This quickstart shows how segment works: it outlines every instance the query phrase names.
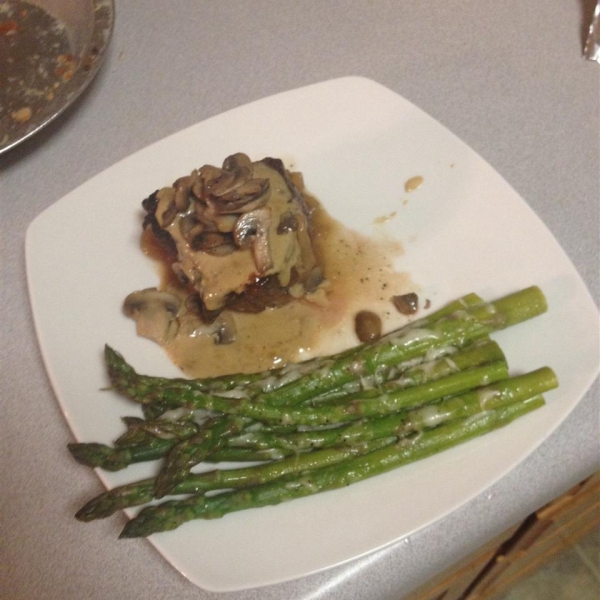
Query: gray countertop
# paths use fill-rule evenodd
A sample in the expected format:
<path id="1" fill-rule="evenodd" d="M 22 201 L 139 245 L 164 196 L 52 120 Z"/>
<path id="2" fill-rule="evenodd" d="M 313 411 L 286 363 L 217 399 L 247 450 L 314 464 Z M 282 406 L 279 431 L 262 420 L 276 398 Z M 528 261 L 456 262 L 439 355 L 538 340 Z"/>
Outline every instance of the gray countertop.
<path id="1" fill-rule="evenodd" d="M 535 452 L 491 488 L 439 522 L 397 544 L 346 565 L 285 584 L 230 594 L 213 594 L 197 588 L 170 566 L 147 541 L 115 542 L 123 517 L 84 527 L 73 518 L 74 509 L 102 487 L 97 478 L 70 459 L 64 446 L 72 437 L 56 401 L 41 360 L 29 309 L 24 260 L 24 233 L 34 217 L 75 187 L 133 152 L 198 121 L 271 94 L 346 75 L 361 75 L 382 83 L 428 112 L 488 160 L 533 208 L 557 238 L 597 300 L 599 289 L 599 164 L 600 65 L 582 59 L 582 39 L 594 2 L 553 0 L 451 0 L 435 4 L 395 0 L 281 1 L 118 0 L 116 27 L 106 61 L 94 83 L 64 115 L 34 137 L 0 158 L 2 343 L 0 376 L 2 411 L 0 422 L 0 597 L 14 599 L 115 599 L 152 598 L 256 600 L 261 599 L 315 600 L 372 598 L 397 599 L 599 468 L 599 399 L 597 382 L 563 424 Z"/>

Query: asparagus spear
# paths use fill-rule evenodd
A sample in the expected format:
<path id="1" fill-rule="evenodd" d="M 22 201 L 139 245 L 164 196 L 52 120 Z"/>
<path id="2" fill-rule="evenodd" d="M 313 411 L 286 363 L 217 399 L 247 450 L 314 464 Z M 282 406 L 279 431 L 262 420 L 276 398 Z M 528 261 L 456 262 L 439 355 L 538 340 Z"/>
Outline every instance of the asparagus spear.
<path id="1" fill-rule="evenodd" d="M 498 361 L 481 367 L 459 372 L 440 380 L 418 386 L 363 399 L 359 398 L 348 403 L 314 408 L 285 409 L 263 405 L 242 403 L 239 412 L 258 420 L 272 420 L 286 424 L 315 425 L 324 425 L 356 420 L 365 417 L 392 413 L 408 407 L 421 405 L 448 395 L 458 393 L 506 378 L 508 374 L 506 363 Z M 172 455 L 163 468 L 159 477 L 160 483 L 157 487 L 159 497 L 169 492 L 175 484 L 185 477 L 191 467 L 207 455 L 195 453 L 193 440 L 186 440 L 173 448 Z"/>
<path id="2" fill-rule="evenodd" d="M 279 460 L 296 453 L 292 451 L 287 451 L 280 449 L 274 448 L 259 450 L 255 450 L 250 448 L 234 447 L 225 446 L 217 449 L 204 459 L 204 463 L 220 463 L 227 462 L 232 463 L 243 462 L 266 462 L 274 460 Z"/>
<path id="3" fill-rule="evenodd" d="M 366 392 L 363 398 L 356 396 L 352 402 L 341 405 L 325 405 L 314 408 L 285 409 L 241 400 L 222 399 L 214 408 L 226 408 L 223 412 L 238 413 L 259 420 L 273 421 L 288 424 L 318 425 L 358 419 L 364 416 L 393 412 L 414 404 L 421 404 L 449 394 L 458 393 L 467 389 L 505 378 L 507 374 L 505 362 L 497 361 L 486 366 L 457 373 L 428 384 L 390 391 L 382 395 Z M 104 444 L 88 443 L 69 444 L 68 449 L 78 462 L 84 465 L 114 471 L 122 469 L 133 463 L 161 458 L 171 451 L 172 455 L 165 466 L 160 488 L 161 494 L 166 493 L 169 485 L 185 476 L 189 469 L 207 456 L 202 440 L 204 435 L 192 421 L 181 425 L 182 434 L 177 438 L 165 439 L 150 437 L 147 442 L 136 445 L 113 448 Z M 471 360 L 475 365 L 478 360 L 499 356 L 497 347 L 493 345 L 476 347 L 463 354 L 454 356 L 460 365 L 467 366 Z M 436 367 L 430 366 L 417 376 L 425 379 L 436 374 Z M 154 424 L 145 429 L 159 428 L 160 419 Z M 446 364 L 446 368 L 454 370 L 451 364 Z M 174 433 L 175 427 L 171 426 L 170 432 Z M 411 377 L 417 377 L 416 370 Z M 243 421 L 236 421 L 240 427 Z"/>
<path id="4" fill-rule="evenodd" d="M 351 446 L 325 449 L 295 456 L 279 461 L 251 467 L 232 469 L 218 469 L 198 474 L 191 474 L 174 487 L 172 494 L 188 494 L 223 489 L 238 489 L 261 484 L 292 474 L 312 470 L 339 463 L 353 457 L 359 456 L 391 444 L 397 441 L 397 437 L 392 436 L 368 441 Z M 117 487 L 93 499 L 77 512 L 76 518 L 82 521 L 90 521 L 95 519 L 108 517 L 118 510 L 135 506 L 149 502 L 154 499 L 155 481 L 152 477 L 138 482 Z"/>
<path id="5" fill-rule="evenodd" d="M 489 376 L 499 380 L 507 376 L 505 364 L 499 361 L 492 365 L 457 373 L 441 380 L 430 384 L 433 390 L 425 390 L 422 385 L 381 396 L 379 401 L 368 394 L 363 403 L 359 400 L 345 407 L 326 406 L 313 408 L 300 407 L 296 408 L 278 407 L 268 403 L 244 399 L 209 396 L 198 393 L 187 394 L 182 392 L 177 399 L 178 404 L 185 403 L 188 408 L 202 408 L 227 414 L 244 416 L 254 420 L 281 423 L 287 425 L 292 424 L 315 425 L 359 418 L 368 414 L 376 414 L 384 411 L 391 412 L 407 406 L 403 401 L 399 401 L 394 397 L 403 395 L 415 399 L 410 402 L 419 402 L 415 395 L 424 394 L 422 402 L 430 401 L 441 395 L 456 393 L 465 389 L 489 383 Z M 396 407 L 385 409 L 384 405 L 388 396 L 392 398 Z M 328 378 L 327 374 L 321 376 L 322 380 Z M 380 408 L 374 408 L 378 403 Z"/>
<path id="6" fill-rule="evenodd" d="M 207 519 L 218 518 L 235 511 L 271 505 L 329 490 L 340 488 L 429 456 L 505 425 L 516 418 L 542 405 L 543 401 L 536 398 L 525 402 L 515 403 L 503 408 L 487 410 L 477 416 L 452 422 L 430 430 L 338 465 L 334 465 L 304 474 L 285 477 L 271 482 L 246 489 L 227 492 L 212 496 L 196 495 L 184 500 L 167 502 L 145 508 L 131 521 L 127 524 L 121 534 L 121 538 L 143 537 L 157 532 L 171 530 L 190 520 L 201 518 Z"/>
<path id="7" fill-rule="evenodd" d="M 261 421 L 308 426 L 319 426 L 357 420 L 362 418 L 388 414 L 404 409 L 424 404 L 448 395 L 455 394 L 500 380 L 508 377 L 508 370 L 505 361 L 496 361 L 489 364 L 455 373 L 444 378 L 409 388 L 387 391 L 375 396 L 368 392 L 363 395 L 359 394 L 347 401 L 313 407 L 275 407 L 262 404 L 242 403 L 238 410 L 246 416 Z"/>
<path id="8" fill-rule="evenodd" d="M 131 464 L 161 459 L 167 455 L 169 451 L 177 445 L 178 440 L 157 440 L 140 446 L 122 447 L 113 448 L 107 445 L 95 443 L 74 443 L 68 444 L 68 449 L 75 460 L 81 464 L 94 468 L 100 468 L 110 471 L 122 470 Z M 204 460 L 208 462 L 253 462 L 282 459 L 285 455 L 281 450 L 256 450 L 244 448 L 230 448 L 225 447 L 213 449 Z"/>
<path id="9" fill-rule="evenodd" d="M 125 417 L 121 420 L 127 425 L 127 431 L 118 438 L 114 443 L 115 446 L 139 446 L 154 438 L 169 439 L 175 439 L 179 440 L 186 439 L 194 435 L 198 432 L 199 424 L 193 420 L 193 412 L 189 411 L 189 417 L 174 420 L 164 419 L 147 420 L 136 417 Z"/>
<path id="10" fill-rule="evenodd" d="M 163 457 L 172 448 L 179 442 L 175 439 L 167 439 L 155 438 L 139 446 L 126 446 L 114 448 L 107 445 L 96 443 L 71 443 L 67 445 L 68 450 L 78 463 L 94 468 L 100 468 L 110 471 L 118 471 L 134 463 L 148 461 Z"/>
<path id="11" fill-rule="evenodd" d="M 197 454 L 203 458 L 195 462 L 193 449 L 197 442 L 193 436 L 198 433 L 198 425 L 192 421 L 178 421 L 172 422 L 159 419 L 151 422 L 133 418 L 125 419 L 137 431 L 118 439 L 115 445 L 124 447 L 112 448 L 106 445 L 93 443 L 69 444 L 68 449 L 79 463 L 92 467 L 98 467 L 112 471 L 123 469 L 132 463 L 161 458 L 173 451 L 172 462 L 179 456 L 178 460 L 188 467 L 178 466 L 179 473 L 183 473 L 206 456 L 200 448 Z M 444 358 L 408 369 L 403 377 L 402 385 L 408 385 L 420 381 L 424 383 L 437 376 L 442 377 L 457 368 L 461 369 L 484 363 L 491 359 L 504 357 L 496 342 L 488 342 L 470 347 L 453 355 L 451 359 Z M 260 455 L 229 452 L 229 460 L 261 460 Z M 258 405 L 256 409 L 281 419 L 286 418 L 280 409 Z M 327 420 L 334 418 L 330 411 L 322 407 L 314 417 Z M 376 404 L 377 391 L 364 394 L 371 405 Z M 173 450 L 182 440 L 191 440 L 177 451 Z M 190 460 L 181 457 L 184 451 L 190 454 Z M 502 378 L 506 375 L 501 369 L 496 377 Z M 147 442 L 142 441 L 142 434 L 146 434 Z M 155 435 L 160 435 L 164 439 L 156 440 Z M 352 410 L 347 410 L 347 416 L 352 416 Z M 286 420 L 296 422 L 289 415 Z M 176 468 L 167 465 L 167 470 Z M 342 409 L 331 409 L 339 413 Z M 410 396 L 404 394 L 405 401 Z M 305 411 L 301 409 L 300 416 Z"/>
<path id="12" fill-rule="evenodd" d="M 410 432 L 426 429 L 454 419 L 472 415 L 482 410 L 497 408 L 513 402 L 524 400 L 555 388 L 558 384 L 555 374 L 551 369 L 544 367 L 533 372 L 503 380 L 494 384 L 428 404 L 419 408 L 389 415 L 356 421 L 335 428 L 319 429 L 292 433 L 284 436 L 260 431 L 247 432 L 230 439 L 227 444 L 229 448 L 246 448 L 258 451 L 271 451 L 277 449 L 290 453 L 294 453 L 343 444 L 354 444 L 391 435 L 404 435 Z"/>
<path id="13" fill-rule="evenodd" d="M 164 464 L 156 480 L 155 493 L 156 497 L 160 498 L 170 491 L 174 485 L 185 477 L 193 466 L 203 461 L 210 452 L 224 445 L 228 436 L 240 432 L 246 423 L 244 419 L 228 416 L 210 418 L 200 428 L 197 434 L 186 440 L 179 442 L 169 451 Z"/>
<path id="14" fill-rule="evenodd" d="M 155 420 L 160 418 L 164 413 L 168 412 L 172 408 L 167 405 L 159 401 L 154 401 L 151 403 L 142 404 L 142 410 L 145 420 Z"/>
<path id="15" fill-rule="evenodd" d="M 375 343 L 361 346 L 355 351 L 344 353 L 337 358 L 321 359 L 315 363 L 319 368 L 314 369 L 294 381 L 271 391 L 260 394 L 253 398 L 253 404 L 263 404 L 277 406 L 293 405 L 342 386 L 361 377 L 373 376 L 402 362 L 424 354 L 429 350 L 443 348 L 449 345 L 462 346 L 486 336 L 492 331 L 504 328 L 540 314 L 546 310 L 545 298 L 539 288 L 532 287 L 507 296 L 494 302 L 455 312 L 436 321 L 428 328 L 413 326 L 388 334 Z M 158 400 L 165 406 L 186 406 L 190 408 L 206 408 L 232 414 L 245 414 L 240 410 L 250 402 L 246 399 L 235 401 L 185 387 L 163 388 L 159 392 L 136 387 L 135 381 L 121 376 L 123 370 L 113 368 L 111 359 L 114 353 L 107 350 L 106 356 L 112 383 L 117 390 L 139 402 L 148 403 Z"/>
<path id="16" fill-rule="evenodd" d="M 289 438 L 278 436 L 262 431 L 254 433 L 246 433 L 243 437 L 233 438 L 228 443 L 229 448 L 222 448 L 205 459 L 213 461 L 245 461 L 266 460 L 281 457 L 281 453 L 273 452 L 274 448 L 284 449 L 326 445 L 323 439 L 331 439 L 343 433 L 334 430 L 315 432 L 306 432 L 299 434 L 292 434 Z M 114 449 L 102 444 L 70 444 L 68 448 L 79 462 L 88 466 L 112 470 L 122 469 L 134 462 L 162 458 L 176 445 L 177 441 L 191 437 L 181 434 L 175 439 L 154 440 L 151 436 L 146 447 L 141 441 L 138 447 L 118 448 Z M 483 362 L 490 358 L 500 357 L 502 353 L 495 342 L 487 342 L 481 345 L 474 345 L 453 355 L 451 361 L 460 369 Z M 170 432 L 174 433 L 177 423 L 169 425 L 169 421 L 160 420 L 139 426 L 145 431 L 159 432 L 164 427 L 170 427 Z M 427 377 L 432 376 L 436 371 L 435 363 L 415 367 L 413 371 L 419 371 Z M 232 445 L 242 443 L 243 440 L 253 440 L 252 449 L 259 452 L 254 452 L 232 449 Z M 197 432 L 197 425 L 193 422 L 183 422 L 181 432 Z M 414 373 L 408 371 L 406 375 L 412 384 Z M 442 362 L 448 364 L 446 357 Z"/>
<path id="17" fill-rule="evenodd" d="M 164 456 L 179 442 L 197 434 L 200 426 L 194 421 L 190 419 L 183 419 L 172 421 L 164 419 L 148 421 L 135 417 L 124 417 L 123 420 L 128 427 L 127 431 L 115 441 L 114 447 L 97 443 L 72 443 L 67 446 L 73 457 L 80 463 L 90 467 L 113 471 L 121 470 L 134 463 L 155 460 Z"/>
<path id="18" fill-rule="evenodd" d="M 302 406 L 317 406 L 323 403 L 350 398 L 360 393 L 361 397 L 375 397 L 383 392 L 402 389 L 422 384 L 448 376 L 459 371 L 497 361 L 505 361 L 505 356 L 497 343 L 488 339 L 484 339 L 455 352 L 443 353 L 442 357 L 424 361 L 404 369 L 399 374 L 398 378 L 374 387 L 368 385 L 363 381 L 353 382 L 335 390 L 308 400 Z"/>
<path id="19" fill-rule="evenodd" d="M 411 432 L 419 432 L 456 419 L 469 417 L 486 410 L 497 409 L 516 402 L 520 402 L 533 398 L 532 402 L 543 403 L 541 394 L 559 385 L 555 375 L 550 368 L 542 368 L 530 373 L 516 377 L 414 410 L 379 418 L 362 421 L 334 429 L 298 433 L 287 436 L 274 436 L 262 438 L 262 444 L 273 444 L 264 451 L 280 448 L 281 453 L 292 457 L 253 467 L 211 471 L 199 474 L 190 474 L 172 489 L 172 494 L 185 494 L 203 492 L 219 489 L 244 487 L 261 484 L 294 472 L 318 468 L 360 453 L 376 449 L 375 440 L 394 440 Z M 154 498 L 154 478 L 114 488 L 87 503 L 76 515 L 80 520 L 89 520 L 106 517 L 121 509 L 146 503 Z M 235 444 L 235 438 L 228 443 Z"/>
<path id="20" fill-rule="evenodd" d="M 533 286 L 489 303 L 466 304 L 463 309 L 443 312 L 432 319 L 425 318 L 399 330 L 388 334 L 374 343 L 360 346 L 354 351 L 332 357 L 318 368 L 291 383 L 259 396 L 255 399 L 278 406 L 290 406 L 340 387 L 350 382 L 366 377 L 387 379 L 387 372 L 394 372 L 396 365 L 429 352 L 443 349 L 449 346 L 463 347 L 476 340 L 484 338 L 493 331 L 505 328 L 543 313 L 547 310 L 545 298 L 539 287 Z"/>
<path id="21" fill-rule="evenodd" d="M 89 466 L 113 470 L 125 468 L 128 464 L 142 460 L 153 460 L 164 456 L 175 447 L 176 442 L 192 438 L 198 431 L 199 425 L 191 419 L 181 419 L 173 421 L 162 419 L 147 421 L 133 417 L 127 417 L 123 420 L 128 424 L 128 431 L 115 442 L 115 446 L 127 446 L 132 448 L 126 452 L 99 444 L 74 444 L 69 447 L 72 453 L 76 454 L 78 461 Z M 388 384 L 390 389 L 399 389 L 440 378 L 460 370 L 505 358 L 497 343 L 487 340 L 480 344 L 475 344 L 448 357 L 414 366 L 406 371 L 399 381 Z M 228 460 L 265 460 L 264 456 L 230 451 Z M 267 439 L 286 439 L 265 430 L 273 428 L 263 427 L 260 434 Z M 271 442 L 264 442 L 257 449 L 268 449 L 281 446 Z M 155 436 L 164 439 L 172 439 L 174 443 L 158 443 L 154 441 Z M 367 393 L 367 397 L 378 395 L 377 389 Z M 195 442 L 189 441 L 192 448 Z M 149 448 L 144 450 L 147 441 Z"/>

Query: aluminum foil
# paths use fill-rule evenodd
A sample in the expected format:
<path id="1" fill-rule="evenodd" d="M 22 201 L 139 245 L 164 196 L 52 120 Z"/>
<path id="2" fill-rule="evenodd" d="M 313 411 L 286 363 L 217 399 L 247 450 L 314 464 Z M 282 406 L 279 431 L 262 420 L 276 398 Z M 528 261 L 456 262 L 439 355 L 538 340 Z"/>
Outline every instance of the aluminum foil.
<path id="1" fill-rule="evenodd" d="M 593 60 L 600 63 L 600 0 L 596 5 L 593 18 L 589 30 L 588 36 L 584 50 L 584 56 L 586 59 Z"/>

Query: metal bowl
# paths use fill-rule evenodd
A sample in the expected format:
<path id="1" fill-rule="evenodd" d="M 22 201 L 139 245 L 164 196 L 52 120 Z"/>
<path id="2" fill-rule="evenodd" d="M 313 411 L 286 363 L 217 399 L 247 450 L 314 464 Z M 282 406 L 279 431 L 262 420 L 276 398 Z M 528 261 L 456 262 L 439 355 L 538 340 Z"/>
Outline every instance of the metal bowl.
<path id="1" fill-rule="evenodd" d="M 100 67 L 112 35 L 115 11 L 114 0 L 4 0 L 0 5 L 0 155 L 34 134 L 53 120 L 72 104 L 92 80 Z"/>

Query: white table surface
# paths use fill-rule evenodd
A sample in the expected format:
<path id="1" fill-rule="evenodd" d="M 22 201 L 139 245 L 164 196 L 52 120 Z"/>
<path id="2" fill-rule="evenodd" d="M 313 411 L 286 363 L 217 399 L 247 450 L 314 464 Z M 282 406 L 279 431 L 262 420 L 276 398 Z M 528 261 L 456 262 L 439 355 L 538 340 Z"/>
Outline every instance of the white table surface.
<path id="1" fill-rule="evenodd" d="M 14 600 L 125 599 L 321 600 L 398 599 L 600 467 L 598 382 L 554 434 L 524 462 L 487 491 L 441 521 L 395 545 L 341 567 L 281 585 L 228 594 L 209 594 L 190 583 L 166 562 L 146 540 L 116 541 L 124 516 L 85 526 L 72 517 L 82 502 L 103 489 L 95 475 L 71 460 L 65 446 L 72 438 L 50 386 L 39 353 L 28 302 L 24 258 L 24 232 L 37 214 L 86 180 L 138 149 L 210 116 L 278 92 L 345 75 L 361 75 L 380 82 L 423 108 L 485 157 L 530 204 L 562 245 L 597 300 L 599 291 L 600 107 L 600 65 L 582 59 L 582 39 L 594 2 L 582 0 L 448 0 L 442 3 L 421 3 L 404 0 L 171 0 L 117 0 L 117 22 L 106 62 L 92 85 L 66 114 L 37 135 L 0 158 L 1 255 L 0 436 L 0 597 Z"/>

